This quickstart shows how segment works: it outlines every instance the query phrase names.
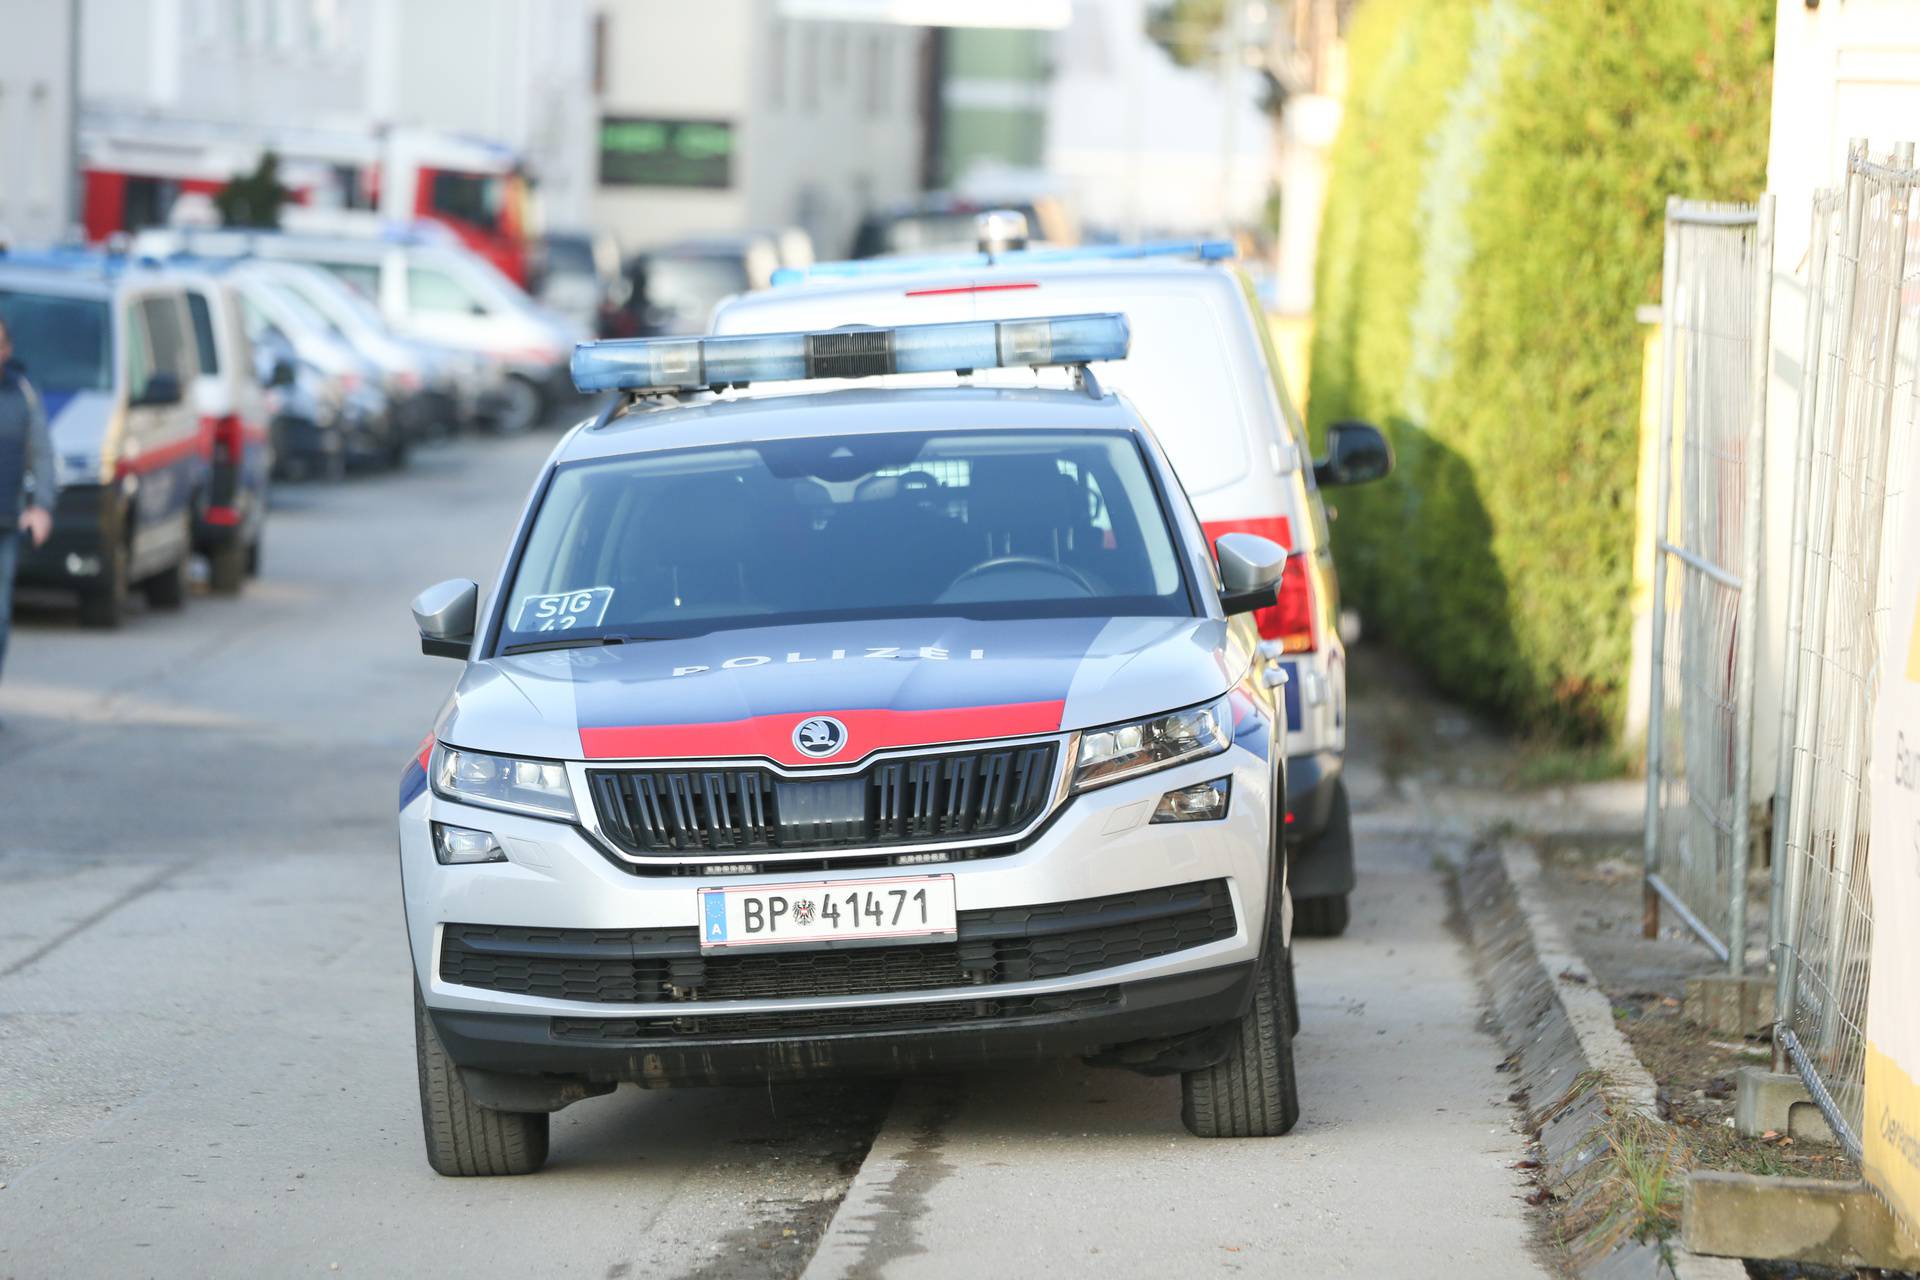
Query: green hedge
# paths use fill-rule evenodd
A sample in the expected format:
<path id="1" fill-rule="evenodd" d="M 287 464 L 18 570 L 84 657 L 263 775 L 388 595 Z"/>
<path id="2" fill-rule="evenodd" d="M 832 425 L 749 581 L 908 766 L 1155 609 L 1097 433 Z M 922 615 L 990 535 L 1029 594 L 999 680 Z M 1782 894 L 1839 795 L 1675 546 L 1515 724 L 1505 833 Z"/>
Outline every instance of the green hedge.
<path id="1" fill-rule="evenodd" d="M 1373 629 L 1408 650 L 1445 689 L 1517 722 L 1587 739 L 1615 733 L 1627 677 L 1641 347 L 1635 308 L 1658 299 L 1665 196 L 1749 199 L 1764 187 L 1772 29 L 1769 0 L 1363 0 L 1350 35 L 1351 94 L 1333 165 L 1320 253 L 1310 401 L 1316 431 L 1341 417 L 1375 420 L 1394 438 L 1400 471 L 1381 487 L 1338 493 L 1335 541 L 1347 589 Z"/>

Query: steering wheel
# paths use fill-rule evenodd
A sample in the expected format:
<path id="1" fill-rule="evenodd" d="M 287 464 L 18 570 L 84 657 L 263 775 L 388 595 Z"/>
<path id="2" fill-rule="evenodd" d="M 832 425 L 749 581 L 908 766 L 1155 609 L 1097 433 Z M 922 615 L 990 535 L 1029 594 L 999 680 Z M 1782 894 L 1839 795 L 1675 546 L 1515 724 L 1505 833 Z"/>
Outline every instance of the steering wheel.
<path id="1" fill-rule="evenodd" d="M 948 586 L 947 593 L 973 579 L 992 573 L 1015 569 L 1037 571 L 1052 574 L 1067 579 L 1089 596 L 1097 594 L 1093 584 L 1078 570 L 1069 565 L 1035 556 L 1021 555 L 1007 555 L 990 559 L 975 565 L 959 574 Z"/>

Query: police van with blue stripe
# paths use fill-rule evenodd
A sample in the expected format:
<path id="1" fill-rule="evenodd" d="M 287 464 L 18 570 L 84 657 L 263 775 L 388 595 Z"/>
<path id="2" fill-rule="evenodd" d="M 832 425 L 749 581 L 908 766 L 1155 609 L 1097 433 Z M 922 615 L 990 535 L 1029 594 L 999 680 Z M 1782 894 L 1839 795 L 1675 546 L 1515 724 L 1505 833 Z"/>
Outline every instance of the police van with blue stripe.
<path id="1" fill-rule="evenodd" d="M 604 412 L 565 435 L 537 478 L 496 583 L 442 582 L 413 601 L 423 651 L 462 660 L 460 680 L 401 781 L 399 831 L 426 1154 L 441 1174 L 530 1173 L 547 1159 L 550 1112 L 620 1085 L 729 1084 L 1069 1056 L 1183 1079 L 1183 1121 L 1199 1136 L 1280 1135 L 1298 1116 L 1291 1047 L 1295 1018 L 1284 847 L 1284 674 L 1259 659 L 1254 611 L 1273 605 L 1286 550 L 1246 532 L 1208 540 L 1160 446 L 1127 400 L 1102 388 L 1087 365 L 1124 356 L 1130 331 L 1118 313 L 584 345 L 572 362 L 578 388 L 612 396 Z"/>

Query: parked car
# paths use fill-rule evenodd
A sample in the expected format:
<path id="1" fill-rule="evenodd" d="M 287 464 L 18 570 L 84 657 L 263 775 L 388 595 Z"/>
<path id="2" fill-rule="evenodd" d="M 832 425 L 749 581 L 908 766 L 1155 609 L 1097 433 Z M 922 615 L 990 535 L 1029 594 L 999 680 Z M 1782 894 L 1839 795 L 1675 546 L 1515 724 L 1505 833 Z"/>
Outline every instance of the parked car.
<path id="1" fill-rule="evenodd" d="M 627 289 L 618 244 L 609 232 L 551 231 L 541 237 L 532 293 L 542 305 L 569 320 L 584 333 L 598 333 L 607 313 L 624 303 Z"/>
<path id="2" fill-rule="evenodd" d="M 805 1075 L 1077 1057 L 1182 1078 L 1182 1119 L 1197 1136 L 1283 1135 L 1298 1117 L 1279 702 L 1258 661 L 1250 612 L 1272 602 L 1286 552 L 1252 533 L 1208 541 L 1160 447 L 1129 404 L 1083 372 L 1046 389 L 951 386 L 954 370 L 1114 361 L 1126 351 L 1126 319 L 1106 314 L 1033 321 L 1006 339 L 973 325 L 787 334 L 763 344 L 722 338 L 596 344 L 574 360 L 581 390 L 634 393 L 564 439 L 542 472 L 484 613 L 478 583 L 446 581 L 413 602 L 423 650 L 463 661 L 459 683 L 402 779 L 398 825 L 426 1155 L 443 1175 L 532 1173 L 546 1158 L 550 1112 L 629 1080 L 649 1086 L 754 1083 Z M 766 379 L 862 376 L 897 364 L 946 386 L 753 390 Z"/>
<path id="3" fill-rule="evenodd" d="M 329 326 L 332 334 L 351 346 L 372 365 L 409 444 L 452 433 L 460 425 L 463 402 L 455 361 L 448 352 L 394 333 L 373 303 L 333 274 L 317 266 L 291 261 L 257 260 L 249 266 L 302 298 Z"/>
<path id="4" fill-rule="evenodd" d="M 962 252 L 976 248 L 979 240 L 978 216 L 991 210 L 1010 210 L 1023 214 L 1032 244 L 1068 247 L 1079 244 L 1079 234 L 1064 204 L 1054 197 L 1018 197 L 1000 201 L 936 191 L 914 200 L 871 212 L 861 220 L 849 257 L 856 259 Z"/>
<path id="5" fill-rule="evenodd" d="M 16 576 L 21 584 L 76 590 L 83 623 L 106 628 L 122 624 L 130 587 L 138 587 L 154 608 L 177 609 L 186 601 L 196 511 L 205 510 L 211 479 L 209 445 L 191 392 L 199 373 L 186 291 L 179 279 L 91 253 L 56 253 L 35 259 L 13 254 L 0 259 L 0 310 L 20 361 L 45 401 L 56 460 L 57 494 L 51 496 L 53 535 L 39 548 L 22 547 Z"/>
<path id="6" fill-rule="evenodd" d="M 705 333 L 716 305 L 732 294 L 766 288 L 783 262 L 776 240 L 760 232 L 686 240 L 652 249 L 633 258 L 628 267 L 629 291 L 625 316 L 608 328 L 617 336 Z"/>
<path id="7" fill-rule="evenodd" d="M 321 403 L 336 410 L 348 465 L 395 467 L 405 464 L 410 442 L 382 385 L 381 369 L 334 328 L 325 316 L 266 265 L 244 262 L 235 265 L 226 275 L 240 293 L 249 332 L 256 335 L 269 326 L 294 350 L 300 367 L 316 371 L 325 384 Z"/>
<path id="8" fill-rule="evenodd" d="M 214 274 L 173 269 L 185 291 L 192 328 L 197 375 L 191 396 L 211 445 L 209 480 L 195 511 L 193 547 L 208 559 L 210 588 L 222 594 L 237 593 L 259 569 L 273 460 L 268 396 L 258 377 L 255 352 L 248 338 L 239 294 Z"/>
<path id="9" fill-rule="evenodd" d="M 1211 540 L 1231 532 L 1255 532 L 1291 550 L 1276 604 L 1255 614 L 1266 658 L 1285 674 L 1290 807 L 1286 817 L 1293 889 L 1302 932 L 1332 936 L 1345 930 L 1355 875 L 1348 800 L 1342 774 L 1346 729 L 1346 660 L 1339 628 L 1338 587 L 1321 488 L 1379 479 L 1392 465 L 1385 436 L 1366 423 L 1340 423 L 1330 435 L 1328 457 L 1313 461 L 1303 421 L 1285 384 L 1263 311 L 1225 243 L 1164 244 L 1156 254 L 1125 246 L 978 257 L 969 267 L 916 271 L 911 260 L 821 268 L 818 282 L 734 297 L 714 317 L 716 333 L 742 333 L 974 319 L 1006 320 L 1072 312 L 1122 311 L 1134 327 L 1127 359 L 1093 366 L 1101 379 L 1132 400 L 1165 447 Z"/>
<path id="10" fill-rule="evenodd" d="M 408 228 L 383 236 L 339 236 L 232 230 L 154 233 L 141 240 L 143 250 L 304 262 L 323 267 L 373 301 L 395 333 L 484 361 L 484 383 L 475 391 L 480 420 L 501 431 L 521 432 L 575 399 L 566 368 L 573 345 L 592 334 L 536 303 L 527 293 L 482 258 L 457 246 L 444 233 Z"/>

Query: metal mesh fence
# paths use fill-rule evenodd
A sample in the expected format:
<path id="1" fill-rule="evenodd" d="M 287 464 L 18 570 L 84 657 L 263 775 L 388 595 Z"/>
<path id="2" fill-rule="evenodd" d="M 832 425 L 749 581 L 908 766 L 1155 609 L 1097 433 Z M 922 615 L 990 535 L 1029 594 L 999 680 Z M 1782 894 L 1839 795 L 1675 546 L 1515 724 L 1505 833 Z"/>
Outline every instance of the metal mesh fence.
<path id="1" fill-rule="evenodd" d="M 1800 1072 L 1839 1138 L 1857 1156 L 1862 1103 L 1865 1013 L 1873 916 L 1866 873 L 1869 849 L 1868 753 L 1881 654 L 1889 623 L 1892 572 L 1906 496 L 1888 488 L 1920 428 L 1914 356 L 1920 329 L 1920 253 L 1909 252 L 1918 175 L 1909 143 L 1887 164 L 1870 162 L 1861 148 L 1850 153 L 1845 191 L 1816 199 L 1804 402 L 1798 451 L 1803 487 L 1796 496 L 1794 548 L 1788 600 L 1790 693 L 1781 726 L 1792 755 L 1776 796 L 1778 887 L 1775 939 L 1778 986 L 1777 1054 Z"/>
<path id="2" fill-rule="evenodd" d="M 1755 207 L 1674 200 L 1668 206 L 1663 318 L 1661 434 L 1658 459 L 1645 867 L 1648 933 L 1655 931 L 1663 902 L 1738 974 L 1745 962 L 1754 620 L 1750 578 L 1757 564 L 1771 278 L 1772 202 L 1768 197 Z"/>

